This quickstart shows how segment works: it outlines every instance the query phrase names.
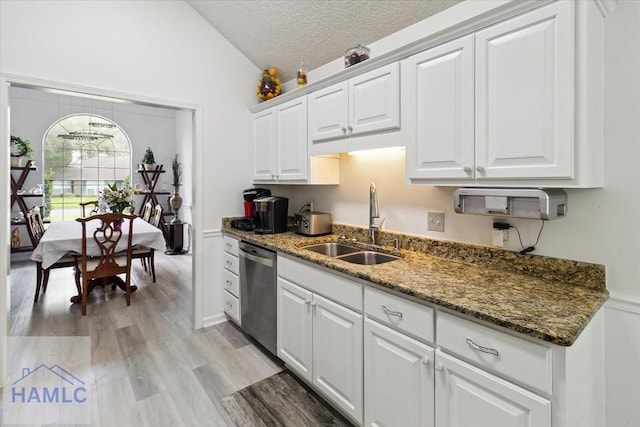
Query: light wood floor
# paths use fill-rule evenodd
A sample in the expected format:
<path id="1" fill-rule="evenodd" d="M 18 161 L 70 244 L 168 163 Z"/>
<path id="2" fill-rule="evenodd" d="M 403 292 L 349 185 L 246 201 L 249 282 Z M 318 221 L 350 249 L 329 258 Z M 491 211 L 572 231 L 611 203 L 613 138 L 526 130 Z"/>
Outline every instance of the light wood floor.
<path id="1" fill-rule="evenodd" d="M 81 316 L 79 304 L 70 304 L 69 299 L 75 292 L 72 269 L 52 270 L 48 290 L 34 306 L 33 299 L 35 288 L 35 266 L 30 262 L 13 263 L 11 268 L 11 336 L 91 336 L 91 353 L 94 378 L 92 405 L 92 426 L 219 426 L 234 425 L 221 403 L 222 398 L 283 370 L 281 364 L 261 351 L 229 322 L 196 331 L 191 327 L 191 259 L 189 255 L 169 256 L 156 252 L 156 284 L 145 274 L 139 262 L 135 262 L 132 283 L 138 286 L 138 291 L 132 294 L 130 307 L 126 306 L 123 291 L 96 289 L 89 299 L 87 317 Z"/>

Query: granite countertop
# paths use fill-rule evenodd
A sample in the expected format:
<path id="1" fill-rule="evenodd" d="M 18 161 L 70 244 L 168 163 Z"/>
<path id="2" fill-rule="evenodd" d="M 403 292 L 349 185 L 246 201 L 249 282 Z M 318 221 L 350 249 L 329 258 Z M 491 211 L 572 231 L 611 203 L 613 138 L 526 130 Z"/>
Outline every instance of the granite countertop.
<path id="1" fill-rule="evenodd" d="M 525 274 L 521 271 L 536 271 L 526 267 L 519 269 L 505 268 L 504 264 L 497 263 L 497 267 L 457 260 L 413 250 L 401 249 L 395 252 L 388 246 L 386 251 L 401 256 L 400 260 L 372 266 L 353 264 L 300 248 L 311 244 L 338 240 L 339 234 L 316 237 L 306 237 L 289 232 L 269 235 L 259 235 L 230 228 L 229 222 L 223 220 L 222 232 L 227 235 L 257 244 L 276 251 L 294 256 L 416 298 L 561 346 L 571 346 L 592 317 L 608 298 L 608 293 L 604 287 L 604 267 L 590 264 L 589 274 L 567 274 L 567 270 L 584 271 L 573 267 L 574 261 L 569 263 L 573 268 L 568 269 L 566 260 L 557 260 L 560 280 L 549 277 L 549 265 L 555 265 L 553 258 L 511 255 L 516 260 L 522 264 L 523 259 L 535 264 L 539 258 L 545 263 L 546 275 Z M 598 285 L 586 283 L 595 275 Z M 467 253 L 474 245 L 460 245 Z M 479 251 L 494 250 L 478 246 Z M 576 275 L 579 283 L 570 283 Z"/>

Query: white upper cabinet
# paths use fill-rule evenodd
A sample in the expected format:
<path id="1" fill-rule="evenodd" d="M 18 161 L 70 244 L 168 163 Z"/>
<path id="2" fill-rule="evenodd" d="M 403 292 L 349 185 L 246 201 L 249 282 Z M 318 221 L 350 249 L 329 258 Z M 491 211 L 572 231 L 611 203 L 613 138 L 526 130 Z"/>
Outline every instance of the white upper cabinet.
<path id="1" fill-rule="evenodd" d="M 308 159 L 307 146 L 303 143 L 306 139 L 306 126 L 307 106 L 305 98 L 300 98 L 281 105 L 277 107 L 276 124 L 276 137 L 278 157 L 276 178 L 280 181 L 293 180 L 306 180 L 308 176 Z"/>
<path id="2" fill-rule="evenodd" d="M 602 34 L 602 16 L 598 16 L 594 2 L 558 1 L 492 25 L 467 36 L 448 42 L 412 56 L 403 61 L 402 89 L 404 130 L 407 134 L 407 176 L 410 182 L 431 184 L 572 187 L 602 187 L 602 110 L 597 106 L 603 78 L 597 66 L 598 58 L 602 58 L 602 46 L 596 42 Z"/>
<path id="3" fill-rule="evenodd" d="M 276 128 L 276 123 L 275 119 L 276 113 L 275 107 L 255 114 L 253 118 L 254 168 L 254 180 L 266 181 L 275 180 L 277 163 Z"/>
<path id="4" fill-rule="evenodd" d="M 308 95 L 309 111 L 308 121 L 309 139 L 312 143 L 314 142 L 345 137 L 348 136 L 347 132 L 349 116 L 348 101 L 348 81 L 342 82 Z"/>
<path id="5" fill-rule="evenodd" d="M 573 15 L 571 5 L 565 2 L 558 2 L 490 27 L 476 34 L 476 178 L 573 178 L 574 136 L 574 89 L 574 44 Z"/>
<path id="6" fill-rule="evenodd" d="M 348 131 L 351 136 L 355 136 L 366 133 L 399 128 L 400 124 L 399 79 L 399 63 L 394 63 L 353 78 L 349 80 L 349 120 Z"/>
<path id="7" fill-rule="evenodd" d="M 474 164 L 474 69 L 473 36 L 466 36 L 420 53 L 405 60 L 402 65 L 403 98 L 407 113 L 404 117 L 407 137 L 411 142 L 407 148 L 407 172 L 411 178 L 468 178 Z"/>
<path id="8" fill-rule="evenodd" d="M 253 119 L 254 167 L 253 181 L 261 183 L 320 184 L 338 184 L 338 158 L 317 158 L 309 156 L 307 141 L 307 97 L 300 97 L 254 114 Z"/>
<path id="9" fill-rule="evenodd" d="M 345 143 L 335 142 L 343 139 L 400 128 L 399 67 L 399 63 L 395 62 L 317 91 L 307 95 L 308 101 L 308 131 L 310 151 L 315 154 L 331 153 L 349 151 L 354 144 L 349 140 Z"/>

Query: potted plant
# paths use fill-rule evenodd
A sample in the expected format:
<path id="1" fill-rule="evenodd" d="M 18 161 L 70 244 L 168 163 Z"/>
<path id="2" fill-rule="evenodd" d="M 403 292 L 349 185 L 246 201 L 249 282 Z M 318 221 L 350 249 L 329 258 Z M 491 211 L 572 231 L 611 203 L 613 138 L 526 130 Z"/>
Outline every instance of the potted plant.
<path id="1" fill-rule="evenodd" d="M 21 167 L 23 157 L 29 157 L 34 153 L 29 140 L 25 140 L 17 136 L 11 135 L 11 166 Z"/>
<path id="2" fill-rule="evenodd" d="M 181 207 L 182 203 L 182 198 L 179 193 L 179 187 L 181 186 L 182 182 L 183 165 L 179 160 L 179 156 L 176 154 L 172 163 L 173 181 L 174 192 L 169 201 L 174 217 L 171 221 L 171 224 L 176 224 L 181 222 L 178 216 L 178 211 Z"/>
<path id="3" fill-rule="evenodd" d="M 174 187 L 178 187 L 182 185 L 182 180 L 183 166 L 181 162 L 179 160 L 179 156 L 176 154 L 172 163 L 173 181 L 173 185 Z"/>
<path id="4" fill-rule="evenodd" d="M 155 168 L 155 161 L 153 152 L 150 147 L 147 147 L 145 153 L 143 157 L 142 162 L 143 165 L 145 170 L 151 170 Z"/>

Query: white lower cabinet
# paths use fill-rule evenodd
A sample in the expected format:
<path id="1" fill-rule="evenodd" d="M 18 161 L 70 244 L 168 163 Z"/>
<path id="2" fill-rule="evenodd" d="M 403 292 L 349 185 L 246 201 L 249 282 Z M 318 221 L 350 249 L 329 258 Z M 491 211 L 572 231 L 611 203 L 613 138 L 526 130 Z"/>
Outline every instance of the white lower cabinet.
<path id="1" fill-rule="evenodd" d="M 312 381 L 312 314 L 310 305 L 313 294 L 307 290 L 295 285 L 284 279 L 278 277 L 277 290 L 277 355 L 293 370 L 303 378 L 310 382 Z"/>
<path id="2" fill-rule="evenodd" d="M 435 386 L 436 403 L 435 410 L 437 427 L 551 427 L 551 402 L 535 394 L 437 350 L 435 366 L 436 371 Z"/>
<path id="3" fill-rule="evenodd" d="M 358 421 L 362 423 L 363 403 L 363 350 L 362 346 L 363 336 L 363 315 L 314 294 L 312 303 L 313 319 L 313 383 L 344 411 Z"/>
<path id="4" fill-rule="evenodd" d="M 289 368 L 321 391 L 328 400 L 358 423 L 362 423 L 363 411 L 363 399 L 362 348 L 363 336 L 362 315 L 330 300 L 307 290 L 282 277 L 278 277 L 278 348 L 277 355 L 287 364 Z"/>
<path id="5" fill-rule="evenodd" d="M 417 341 L 367 318 L 364 325 L 365 397 L 365 426 L 401 426 L 434 427 L 434 348 Z"/>
<path id="6" fill-rule="evenodd" d="M 225 235 L 223 238 L 224 249 L 223 256 L 224 260 L 223 279 L 223 310 L 233 321 L 239 324 L 241 323 L 240 316 L 240 303 L 239 280 L 239 259 L 238 240 Z"/>
<path id="7" fill-rule="evenodd" d="M 383 427 L 599 427 L 604 425 L 603 394 L 602 390 L 604 366 L 601 350 L 604 335 L 603 314 L 597 313 L 571 347 L 562 347 L 518 335 L 430 305 L 353 280 L 307 263 L 278 256 L 278 355 L 291 370 L 318 390 L 329 402 L 359 425 Z"/>

